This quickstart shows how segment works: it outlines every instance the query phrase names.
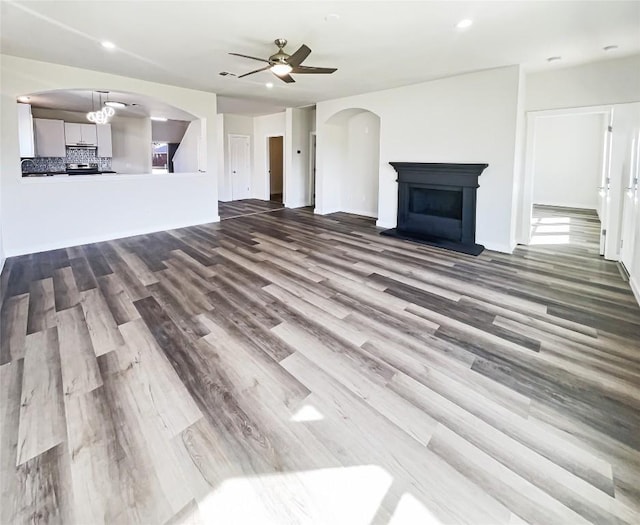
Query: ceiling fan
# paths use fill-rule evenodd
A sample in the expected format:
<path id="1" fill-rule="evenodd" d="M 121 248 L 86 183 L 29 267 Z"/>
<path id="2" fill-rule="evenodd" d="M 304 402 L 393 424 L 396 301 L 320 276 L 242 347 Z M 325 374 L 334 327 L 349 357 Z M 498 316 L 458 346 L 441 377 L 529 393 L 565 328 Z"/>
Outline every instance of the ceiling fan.
<path id="1" fill-rule="evenodd" d="M 278 51 L 267 59 L 260 58 L 237 53 L 228 53 L 232 55 L 268 63 L 268 65 L 262 68 L 241 75 L 237 78 L 240 78 L 270 69 L 276 76 L 286 83 L 294 83 L 295 81 L 289 73 L 302 74 L 330 74 L 336 71 L 338 68 L 330 68 L 306 66 L 301 65 L 311 52 L 310 48 L 304 44 L 296 51 L 290 55 L 286 53 L 283 49 L 287 44 L 287 40 L 281 38 L 274 41 L 275 45 L 278 47 Z"/>

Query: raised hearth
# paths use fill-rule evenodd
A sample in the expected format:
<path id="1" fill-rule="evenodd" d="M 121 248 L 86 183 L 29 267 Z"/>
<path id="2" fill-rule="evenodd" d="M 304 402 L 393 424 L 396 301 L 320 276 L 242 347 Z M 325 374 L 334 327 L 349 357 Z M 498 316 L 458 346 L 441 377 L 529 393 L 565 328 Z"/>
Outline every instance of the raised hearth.
<path id="1" fill-rule="evenodd" d="M 475 243 L 476 215 L 476 193 L 478 186 L 478 178 L 489 164 L 429 163 L 401 162 L 390 162 L 398 174 L 398 201 L 397 228 L 385 230 L 381 234 L 419 242 L 477 256 L 483 251 L 484 246 Z"/>

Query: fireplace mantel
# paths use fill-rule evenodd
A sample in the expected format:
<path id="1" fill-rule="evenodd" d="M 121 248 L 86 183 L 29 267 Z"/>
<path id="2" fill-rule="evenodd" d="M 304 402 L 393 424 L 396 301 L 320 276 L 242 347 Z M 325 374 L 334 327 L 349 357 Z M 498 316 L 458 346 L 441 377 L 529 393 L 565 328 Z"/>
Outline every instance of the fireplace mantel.
<path id="1" fill-rule="evenodd" d="M 398 174 L 398 204 L 397 227 L 391 230 L 385 230 L 382 234 L 419 242 L 477 256 L 485 247 L 475 243 L 476 204 L 476 193 L 478 186 L 478 178 L 489 164 L 433 163 L 403 162 L 390 162 Z"/>

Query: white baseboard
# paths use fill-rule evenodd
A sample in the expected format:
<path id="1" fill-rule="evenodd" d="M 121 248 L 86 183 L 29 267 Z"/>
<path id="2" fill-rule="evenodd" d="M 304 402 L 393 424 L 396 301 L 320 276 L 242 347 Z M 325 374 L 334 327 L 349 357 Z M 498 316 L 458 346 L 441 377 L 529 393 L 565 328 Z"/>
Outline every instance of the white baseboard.
<path id="1" fill-rule="evenodd" d="M 640 305 L 640 285 L 638 284 L 633 276 L 630 276 L 629 282 L 630 286 L 635 298 L 639 305 Z"/>
<path id="2" fill-rule="evenodd" d="M 156 226 L 125 231 L 113 232 L 64 240 L 38 244 L 30 246 L 25 246 L 7 249 L 6 257 L 23 255 L 65 248 L 87 244 L 124 238 L 128 237 L 193 226 L 215 222 L 220 222 L 220 216 L 218 215 L 213 217 L 194 222 L 164 224 Z"/>
<path id="3" fill-rule="evenodd" d="M 479 241 L 475 241 L 485 246 L 485 249 L 489 250 L 508 254 L 512 254 L 516 246 L 511 246 L 506 244 L 496 243 L 488 243 Z"/>
<path id="4" fill-rule="evenodd" d="M 284 203 L 284 207 L 292 209 L 304 207 L 311 205 L 304 201 L 300 201 L 302 202 L 295 202 L 291 203 L 287 202 L 288 203 Z"/>
<path id="5" fill-rule="evenodd" d="M 362 216 L 366 217 L 375 218 L 377 219 L 377 214 L 375 214 L 369 211 L 359 210 L 350 209 L 346 210 L 340 210 L 344 213 L 345 213 Z"/>
<path id="6" fill-rule="evenodd" d="M 341 210 L 333 209 L 324 209 L 317 207 L 314 210 L 314 214 L 322 215 L 326 215 L 339 212 Z"/>
<path id="7" fill-rule="evenodd" d="M 376 227 L 380 228 L 389 229 L 395 228 L 397 226 L 395 222 L 378 219 L 376 222 Z"/>

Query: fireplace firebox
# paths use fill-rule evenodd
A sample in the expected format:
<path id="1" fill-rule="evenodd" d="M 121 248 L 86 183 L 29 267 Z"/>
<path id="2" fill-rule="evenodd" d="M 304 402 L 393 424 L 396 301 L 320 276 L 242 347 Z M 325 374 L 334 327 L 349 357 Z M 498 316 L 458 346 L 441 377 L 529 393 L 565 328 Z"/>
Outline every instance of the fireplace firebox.
<path id="1" fill-rule="evenodd" d="M 476 193 L 478 186 L 478 177 L 489 164 L 420 163 L 408 162 L 390 162 L 398 174 L 398 199 L 397 228 L 380 232 L 385 235 L 414 241 L 477 256 L 483 251 L 484 247 L 475 242 L 476 204 Z"/>

